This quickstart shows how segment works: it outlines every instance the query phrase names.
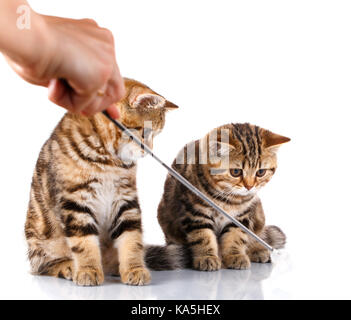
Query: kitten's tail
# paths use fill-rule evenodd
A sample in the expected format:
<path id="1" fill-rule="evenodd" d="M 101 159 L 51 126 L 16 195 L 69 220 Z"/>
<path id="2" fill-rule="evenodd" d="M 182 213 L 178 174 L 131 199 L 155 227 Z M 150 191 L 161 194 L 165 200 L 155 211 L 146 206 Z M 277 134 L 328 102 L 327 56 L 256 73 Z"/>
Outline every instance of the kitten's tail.
<path id="1" fill-rule="evenodd" d="M 191 251 L 184 246 L 180 245 L 171 244 L 163 246 L 151 245 L 147 245 L 145 248 L 145 260 L 147 267 L 153 270 L 159 271 L 166 270 L 172 270 L 189 268 L 191 264 Z"/>
<path id="2" fill-rule="evenodd" d="M 265 226 L 265 227 L 260 235 L 264 241 L 265 241 L 275 249 L 280 249 L 284 247 L 286 243 L 286 236 L 279 227 L 272 225 L 268 226 Z"/>

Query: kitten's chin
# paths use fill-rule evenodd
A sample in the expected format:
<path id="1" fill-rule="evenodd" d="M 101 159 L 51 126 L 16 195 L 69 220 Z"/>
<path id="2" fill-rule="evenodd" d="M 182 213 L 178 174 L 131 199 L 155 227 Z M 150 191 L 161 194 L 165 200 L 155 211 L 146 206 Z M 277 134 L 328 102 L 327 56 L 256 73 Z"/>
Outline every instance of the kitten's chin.
<path id="1" fill-rule="evenodd" d="M 251 188 L 253 189 L 247 190 L 246 188 L 242 188 L 235 190 L 234 195 L 240 196 L 244 196 L 253 195 L 257 193 L 258 189 L 255 187 Z"/>
<path id="2" fill-rule="evenodd" d="M 138 159 L 142 158 L 146 156 L 146 152 L 145 152 L 138 147 L 133 144 L 128 143 L 121 146 L 120 147 L 118 152 L 118 156 L 125 164 L 129 164 L 136 163 Z"/>

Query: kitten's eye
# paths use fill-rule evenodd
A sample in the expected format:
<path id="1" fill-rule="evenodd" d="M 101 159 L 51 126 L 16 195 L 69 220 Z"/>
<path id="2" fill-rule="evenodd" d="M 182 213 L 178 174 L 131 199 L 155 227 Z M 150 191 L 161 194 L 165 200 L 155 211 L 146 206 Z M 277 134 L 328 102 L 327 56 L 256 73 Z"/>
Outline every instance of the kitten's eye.
<path id="1" fill-rule="evenodd" d="M 230 169 L 230 174 L 234 177 L 238 177 L 242 175 L 242 169 L 234 168 L 236 169 Z"/>
<path id="2" fill-rule="evenodd" d="M 258 177 L 262 177 L 266 174 L 267 170 L 268 169 L 260 169 L 256 172 L 256 176 Z"/>

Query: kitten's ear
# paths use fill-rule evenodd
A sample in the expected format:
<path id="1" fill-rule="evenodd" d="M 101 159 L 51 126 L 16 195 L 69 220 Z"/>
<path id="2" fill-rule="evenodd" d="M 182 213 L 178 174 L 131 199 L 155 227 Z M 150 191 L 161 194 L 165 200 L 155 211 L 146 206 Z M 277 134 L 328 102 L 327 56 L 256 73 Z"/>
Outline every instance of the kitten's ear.
<path id="1" fill-rule="evenodd" d="M 165 103 L 165 106 L 164 106 L 167 111 L 171 111 L 179 108 L 178 106 L 171 102 L 167 100 Z"/>
<path id="2" fill-rule="evenodd" d="M 132 108 L 147 108 L 154 109 L 163 108 L 167 110 L 171 110 L 178 109 L 178 106 L 167 100 L 161 96 L 151 93 L 137 93 L 135 94 L 130 96 L 129 103 Z"/>
<path id="3" fill-rule="evenodd" d="M 278 149 L 281 145 L 290 141 L 291 139 L 281 135 L 276 134 L 265 129 L 262 135 L 262 139 L 264 148 L 272 150 L 274 150 Z"/>
<path id="4" fill-rule="evenodd" d="M 147 108 L 154 109 L 161 108 L 165 107 L 166 101 L 164 98 L 156 94 L 148 93 L 141 93 L 139 94 L 131 95 L 129 101 L 129 105 L 133 108 Z"/>

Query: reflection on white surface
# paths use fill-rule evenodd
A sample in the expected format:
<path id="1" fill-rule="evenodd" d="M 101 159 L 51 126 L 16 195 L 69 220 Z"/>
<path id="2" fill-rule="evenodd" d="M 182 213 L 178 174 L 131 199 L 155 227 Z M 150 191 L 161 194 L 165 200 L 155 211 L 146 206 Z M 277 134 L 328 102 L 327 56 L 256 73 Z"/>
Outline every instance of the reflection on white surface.
<path id="1" fill-rule="evenodd" d="M 243 299 L 349 299 L 351 278 L 349 271 L 351 266 L 347 261 L 340 267 L 321 262 L 320 258 L 322 253 L 317 251 L 318 247 L 312 243 L 303 250 L 292 251 L 288 249 L 275 257 L 273 264 L 259 264 L 253 263 L 250 270 L 221 270 L 217 272 L 203 272 L 191 270 L 152 272 L 152 282 L 149 286 L 139 287 L 128 286 L 121 283 L 119 277 L 108 277 L 103 285 L 96 287 L 79 287 L 70 281 L 48 277 L 31 275 L 23 270 L 23 265 L 27 262 L 23 259 L 14 259 L 11 265 L 3 265 L 4 272 L 7 276 L 3 278 L 0 293 L 0 299 L 132 299 L 148 300 L 179 299 L 198 299 L 211 300 L 222 299 L 226 300 Z"/>
<path id="2" fill-rule="evenodd" d="M 268 278 L 271 274 L 274 267 L 272 264 L 253 264 L 251 270 L 236 271 L 238 270 L 221 270 L 217 272 L 202 272 L 191 270 L 165 271 L 161 272 L 152 272 L 152 284 L 142 287 L 129 286 L 122 284 L 118 278 L 108 277 L 103 285 L 98 287 L 80 287 L 75 285 L 69 281 L 48 277 L 32 277 L 33 285 L 38 286 L 49 299 L 159 299 L 231 299 L 264 299 L 262 285 L 262 281 Z"/>

